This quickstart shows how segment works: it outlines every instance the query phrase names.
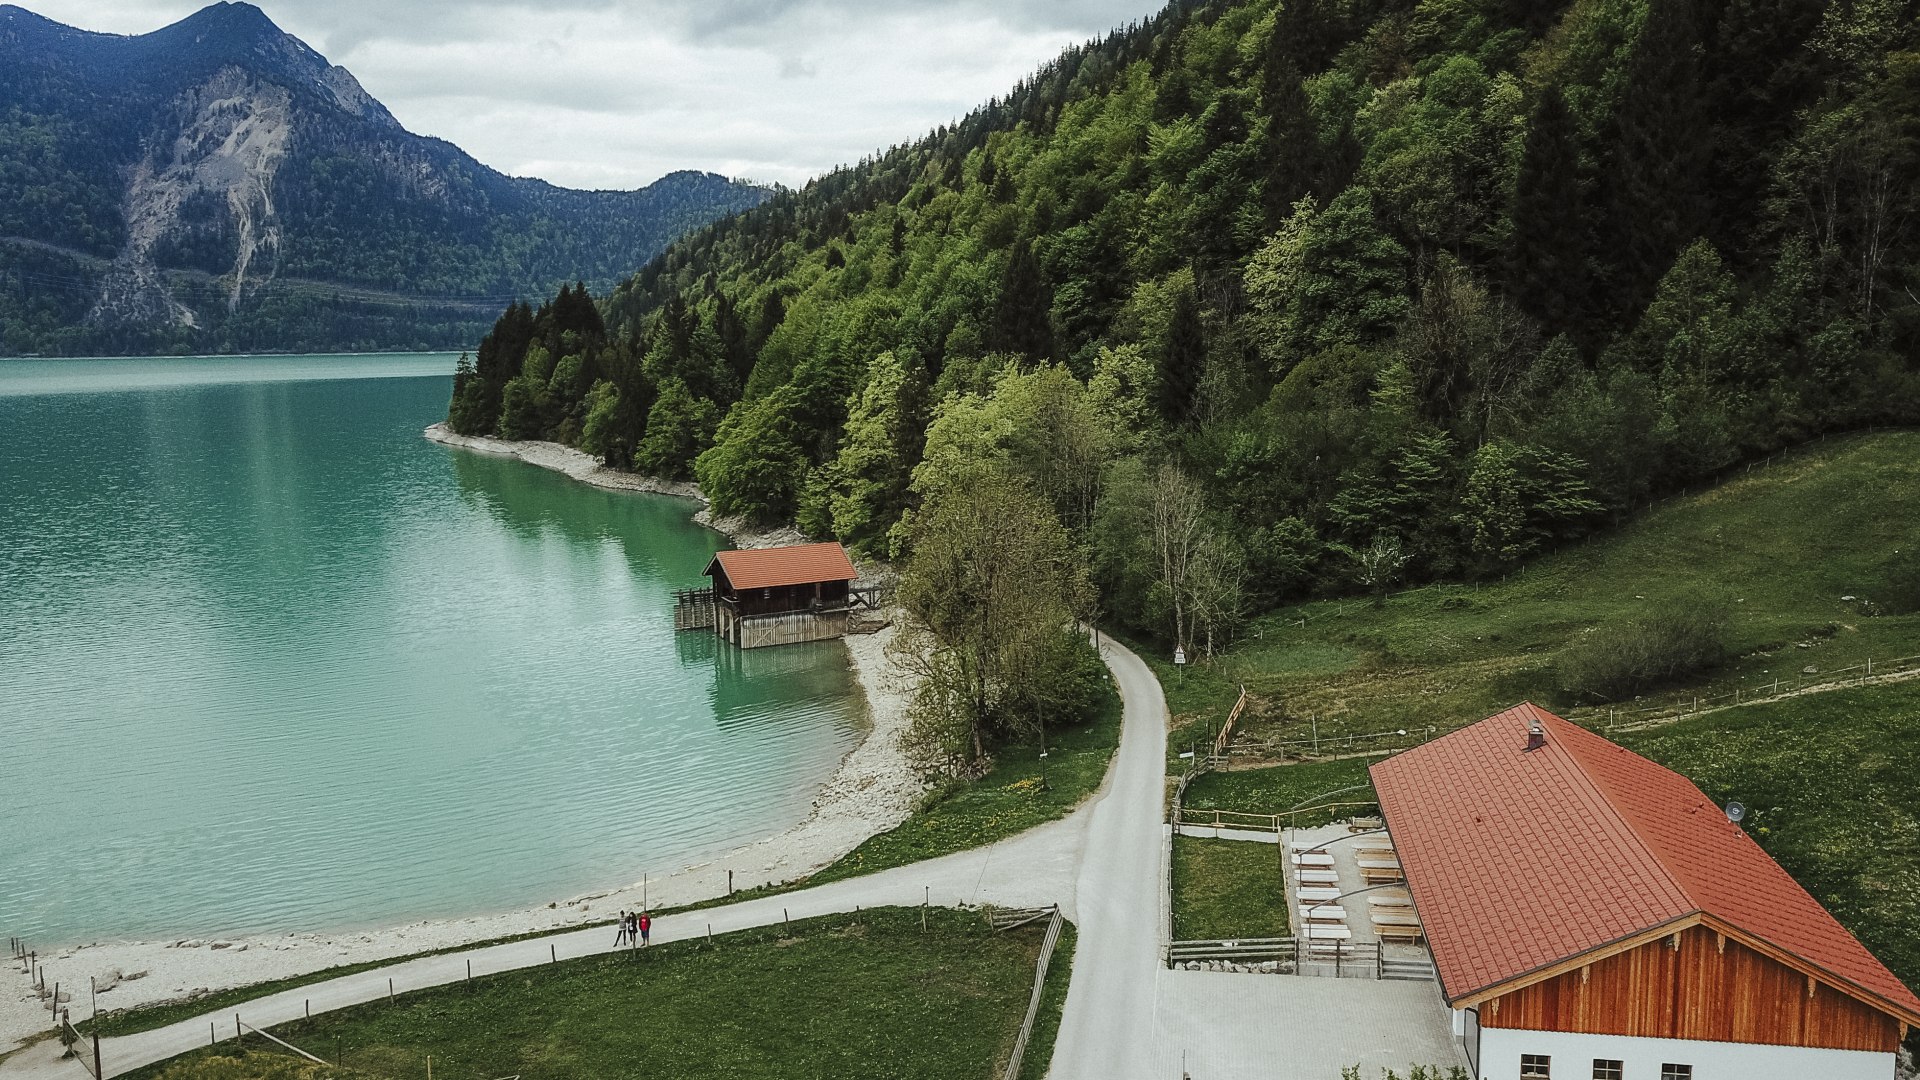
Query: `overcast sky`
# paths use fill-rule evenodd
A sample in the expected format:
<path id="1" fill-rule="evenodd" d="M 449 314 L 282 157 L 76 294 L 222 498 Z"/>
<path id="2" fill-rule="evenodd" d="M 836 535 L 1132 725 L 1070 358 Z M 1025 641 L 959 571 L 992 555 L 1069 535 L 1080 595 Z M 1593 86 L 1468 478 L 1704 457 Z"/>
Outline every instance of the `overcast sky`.
<path id="1" fill-rule="evenodd" d="M 448 139 L 498 170 L 575 187 L 635 188 L 675 169 L 691 168 L 796 185 L 832 166 L 916 137 L 1002 92 L 1065 47 L 1158 10 L 1161 0 L 255 0 L 279 25 L 348 69 L 411 130 Z M 193 0 L 14 0 L 58 21 L 101 32 L 145 33 L 182 18 L 203 4 Z"/>

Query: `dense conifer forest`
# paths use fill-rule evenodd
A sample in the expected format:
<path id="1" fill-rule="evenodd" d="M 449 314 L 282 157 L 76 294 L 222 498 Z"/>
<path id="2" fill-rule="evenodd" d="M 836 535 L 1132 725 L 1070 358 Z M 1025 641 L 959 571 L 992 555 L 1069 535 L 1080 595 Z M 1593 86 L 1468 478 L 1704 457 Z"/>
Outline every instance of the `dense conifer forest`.
<path id="1" fill-rule="evenodd" d="M 596 303 L 582 288 L 506 312 L 459 377 L 449 419 L 459 431 L 572 442 L 625 469 L 697 479 L 720 510 L 783 522 L 881 554 L 906 552 L 931 504 L 972 487 L 980 469 L 1013 476 L 1054 514 L 1082 555 L 1111 617 L 1207 648 L 1250 610 L 1301 595 L 1488 574 L 1626 516 L 1649 499 L 1816 433 L 1920 418 L 1920 56 L 1913 4 L 1902 0 L 1218 0 L 1185 3 L 1067 54 L 968 118 L 687 236 Z"/>

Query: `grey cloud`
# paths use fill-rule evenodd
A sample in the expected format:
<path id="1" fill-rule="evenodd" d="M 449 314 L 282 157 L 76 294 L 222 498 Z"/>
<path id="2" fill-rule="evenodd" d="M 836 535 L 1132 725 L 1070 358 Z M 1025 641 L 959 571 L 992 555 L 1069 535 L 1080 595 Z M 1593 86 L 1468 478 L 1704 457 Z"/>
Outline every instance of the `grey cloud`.
<path id="1" fill-rule="evenodd" d="M 635 187 L 673 169 L 696 168 L 794 184 L 887 145 L 907 141 L 997 95 L 1064 47 L 1155 11 L 1165 0 L 658 0 L 253 0 L 284 28 L 348 69 L 410 129 L 450 140 L 497 169 L 578 187 Z M 183 18 L 199 4 L 192 0 L 28 0 L 50 17 L 89 29 L 138 34 Z"/>

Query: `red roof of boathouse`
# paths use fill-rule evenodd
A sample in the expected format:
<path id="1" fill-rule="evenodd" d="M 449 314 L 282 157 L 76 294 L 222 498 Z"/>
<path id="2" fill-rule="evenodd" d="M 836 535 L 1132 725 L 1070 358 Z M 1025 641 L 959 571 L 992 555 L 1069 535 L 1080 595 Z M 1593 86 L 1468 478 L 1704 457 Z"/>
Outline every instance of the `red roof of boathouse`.
<path id="1" fill-rule="evenodd" d="M 811 584 L 821 582 L 854 580 L 859 576 L 843 546 L 838 543 L 829 542 L 769 548 L 719 551 L 703 573 L 712 577 L 717 566 L 736 589 L 770 588 Z"/>
<path id="2" fill-rule="evenodd" d="M 1637 754 L 1528 702 L 1371 766 L 1372 778 L 1448 1000 L 1457 1003 L 1526 982 L 1526 977 L 1665 926 L 1708 917 L 1822 972 L 1839 989 L 1909 1023 L 1920 1021 L 1920 1000 L 1690 780 Z M 1545 744 L 1528 751 L 1529 726 L 1539 722 Z"/>

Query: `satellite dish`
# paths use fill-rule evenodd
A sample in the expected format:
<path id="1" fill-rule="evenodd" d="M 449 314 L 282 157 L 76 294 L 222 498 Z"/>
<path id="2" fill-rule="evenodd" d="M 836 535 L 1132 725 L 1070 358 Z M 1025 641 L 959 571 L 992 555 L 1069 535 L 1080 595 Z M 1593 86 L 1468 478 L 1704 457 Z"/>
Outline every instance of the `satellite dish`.
<path id="1" fill-rule="evenodd" d="M 1741 823 L 1747 814 L 1747 809 L 1741 802 L 1733 801 L 1728 803 L 1725 809 L 1726 816 L 1730 822 L 1737 824 Z"/>

